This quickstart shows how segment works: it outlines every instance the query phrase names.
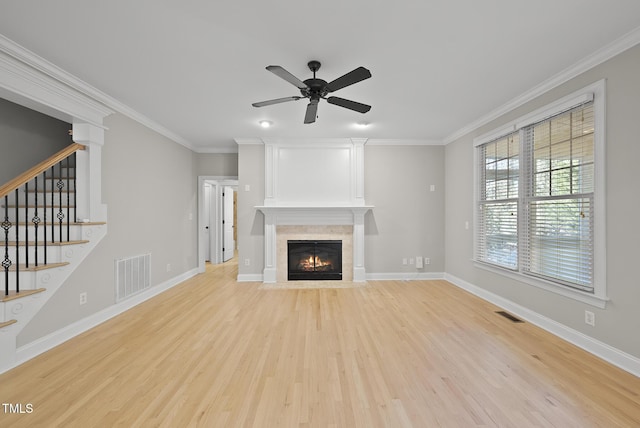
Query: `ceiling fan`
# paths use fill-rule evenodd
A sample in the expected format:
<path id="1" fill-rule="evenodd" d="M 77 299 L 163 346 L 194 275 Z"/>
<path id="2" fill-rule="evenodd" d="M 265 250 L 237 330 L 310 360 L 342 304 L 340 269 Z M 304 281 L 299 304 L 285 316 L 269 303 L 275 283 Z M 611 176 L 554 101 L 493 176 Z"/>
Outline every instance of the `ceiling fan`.
<path id="1" fill-rule="evenodd" d="M 371 108 L 371 106 L 339 97 L 331 96 L 327 97 L 328 94 L 371 77 L 370 71 L 362 66 L 328 83 L 324 80 L 316 78 L 316 72 L 320 69 L 321 65 L 320 61 L 313 60 L 308 63 L 309 68 L 313 73 L 313 78 L 302 81 L 280 66 L 274 65 L 267 66 L 266 69 L 295 86 L 300 90 L 302 96 L 294 96 L 253 103 L 253 107 L 261 107 L 269 105 L 291 101 L 296 101 L 307 97 L 310 100 L 306 111 L 304 122 L 305 124 L 314 123 L 316 119 L 318 104 L 320 99 L 326 99 L 328 103 L 336 105 L 362 113 L 368 112 Z"/>

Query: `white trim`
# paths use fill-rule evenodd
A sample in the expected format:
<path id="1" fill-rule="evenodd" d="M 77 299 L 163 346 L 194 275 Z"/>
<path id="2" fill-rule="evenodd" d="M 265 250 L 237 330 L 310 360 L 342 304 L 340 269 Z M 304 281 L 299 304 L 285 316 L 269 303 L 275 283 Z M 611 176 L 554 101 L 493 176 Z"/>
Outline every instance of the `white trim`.
<path id="1" fill-rule="evenodd" d="M 398 273 L 370 273 L 366 274 L 366 280 L 377 281 L 396 280 L 403 281 L 426 280 L 440 280 L 445 278 L 445 272 L 400 272 Z"/>
<path id="2" fill-rule="evenodd" d="M 69 123 L 87 123 L 104 128 L 103 119 L 114 112 L 93 98 L 87 95 L 79 81 L 74 81 L 72 76 L 50 63 L 23 48 L 4 36 L 0 35 L 0 96 L 18 104 Z"/>
<path id="3" fill-rule="evenodd" d="M 197 202 L 198 202 L 197 214 L 198 234 L 198 273 L 205 273 L 205 255 L 206 251 L 205 246 L 205 239 L 203 236 L 205 224 L 204 189 L 205 182 L 210 182 L 212 181 L 219 185 L 225 185 L 238 186 L 238 176 L 198 176 Z M 216 218 L 219 218 L 223 215 L 220 213 L 216 213 Z M 221 227 L 220 223 L 213 226 L 214 227 Z"/>
<path id="4" fill-rule="evenodd" d="M 60 112 L 70 115 L 77 119 L 101 127 L 103 118 L 117 111 L 179 144 L 193 151 L 197 148 L 194 144 L 156 122 L 60 68 L 4 36 L 0 34 L 0 52 L 8 58 L 0 58 L 0 71 L 5 72 L 6 76 L 0 80 L 1 88 L 21 98 L 10 97 L 12 101 L 62 120 L 72 122 L 71 118 L 60 116 Z M 20 79 L 17 84 L 12 81 Z"/>
<path id="5" fill-rule="evenodd" d="M 7 371 L 75 337 L 82 333 L 87 331 L 144 302 L 181 283 L 197 274 L 197 269 L 192 269 L 186 272 L 121 302 L 115 304 L 34 341 L 20 347 L 16 351 L 16 358 L 15 362 L 12 366 L 0 368 L 0 370 Z"/>
<path id="6" fill-rule="evenodd" d="M 217 146 L 213 147 L 207 146 L 208 147 L 199 146 L 195 146 L 192 150 L 197 153 L 202 154 L 212 153 L 215 154 L 238 154 L 238 146 L 232 147 L 221 147 Z"/>
<path id="7" fill-rule="evenodd" d="M 640 43 L 640 26 L 630 32 L 574 64 L 566 69 L 544 81 L 536 86 L 485 115 L 454 132 L 443 139 L 443 144 L 449 144 L 511 111 L 519 107 L 587 71 Z"/>
<path id="8" fill-rule="evenodd" d="M 239 145 L 260 145 L 264 144 L 263 140 L 259 138 L 234 138 L 234 141 Z"/>
<path id="9" fill-rule="evenodd" d="M 440 146 L 444 145 L 443 141 L 439 140 L 429 139 L 367 139 L 367 145 L 384 146 Z"/>
<path id="10" fill-rule="evenodd" d="M 512 313 L 525 320 L 636 376 L 640 377 L 640 359 L 546 317 L 540 314 L 446 272 L 434 272 L 413 274 L 409 273 L 381 273 L 367 274 L 367 280 L 401 280 L 406 281 L 415 279 L 407 277 L 419 275 L 425 277 L 416 279 L 443 279 L 460 288 L 480 298 Z M 196 275 L 198 269 L 193 269 L 115 305 L 114 305 L 35 341 L 19 348 L 16 352 L 16 362 L 10 366 L 1 368 L 0 374 L 20 365 L 33 358 L 106 321 L 171 288 Z M 237 282 L 263 282 L 262 274 L 245 274 L 238 276 Z"/>
<path id="11" fill-rule="evenodd" d="M 557 100 L 521 117 L 515 125 L 515 129 L 520 129 L 542 121 L 594 100 L 594 94 L 589 89 L 604 86 L 604 79 L 597 82 L 569 95 Z"/>
<path id="12" fill-rule="evenodd" d="M 237 277 L 237 282 L 263 282 L 263 275 L 261 274 L 239 274 Z"/>
<path id="13" fill-rule="evenodd" d="M 528 284 L 547 291 L 602 309 L 605 309 L 609 299 L 605 297 L 600 297 L 594 294 L 563 286 L 560 286 L 555 283 L 520 273 L 516 271 L 505 269 L 480 262 L 474 260 L 473 262 L 475 267 L 500 275 L 508 277 L 516 281 Z"/>
<path id="14" fill-rule="evenodd" d="M 604 169 L 606 165 L 606 135 L 605 131 L 606 119 L 606 79 L 601 79 L 570 94 L 518 118 L 508 124 L 491 131 L 473 140 L 474 150 L 474 196 L 473 207 L 474 235 L 473 244 L 474 260 L 477 266 L 511 278 L 600 308 L 604 308 L 608 300 L 607 294 L 606 269 L 606 187 Z M 593 101 L 595 122 L 594 127 L 594 166 L 596 179 L 594 185 L 594 232 L 593 241 L 594 251 L 593 294 L 583 293 L 577 290 L 552 282 L 536 279 L 519 271 L 513 271 L 486 264 L 478 260 L 477 249 L 478 218 L 479 184 L 481 170 L 478 164 L 478 146 L 494 140 L 510 129 L 521 130 L 539 121 L 561 113 L 589 101 Z M 521 198 L 524 194 L 522 186 L 520 192 Z M 518 240 L 522 237 L 519 231 Z M 520 179 L 521 184 L 525 181 Z"/>
<path id="15" fill-rule="evenodd" d="M 517 130 L 514 120 L 508 124 L 500 127 L 473 139 L 473 146 L 476 147 L 492 141 L 506 136 L 513 133 Z"/>
<path id="16" fill-rule="evenodd" d="M 478 297 L 512 313 L 568 342 L 573 344 L 590 353 L 640 378 L 640 358 L 636 357 L 553 320 L 527 308 L 450 274 L 445 273 L 445 280 L 460 288 L 465 290 Z"/>

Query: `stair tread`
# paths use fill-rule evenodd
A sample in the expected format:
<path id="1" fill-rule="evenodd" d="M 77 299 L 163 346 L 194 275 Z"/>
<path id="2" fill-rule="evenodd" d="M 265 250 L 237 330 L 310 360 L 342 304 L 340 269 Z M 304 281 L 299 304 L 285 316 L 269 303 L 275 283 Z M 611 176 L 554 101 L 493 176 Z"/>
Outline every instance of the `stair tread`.
<path id="1" fill-rule="evenodd" d="M 5 322 L 0 322 L 0 329 L 16 323 L 17 323 L 17 320 L 13 319 Z"/>
<path id="2" fill-rule="evenodd" d="M 87 240 L 69 240 L 71 241 L 53 242 L 47 241 L 47 246 L 60 246 L 73 245 L 84 244 L 90 242 Z M 19 241 L 16 243 L 16 241 L 9 241 L 8 244 L 10 246 L 23 246 L 25 245 L 25 241 Z M 35 241 L 27 241 L 30 246 L 35 246 Z M 44 242 L 39 241 L 38 246 L 44 245 Z"/>
<path id="3" fill-rule="evenodd" d="M 102 221 L 101 221 L 98 221 L 94 222 L 72 222 L 68 224 L 71 226 L 85 226 L 100 225 L 104 225 L 107 223 Z M 47 226 L 51 226 L 52 224 L 51 222 L 42 222 L 38 223 L 39 228 L 40 227 Z M 21 222 L 17 224 L 20 226 L 24 226 L 26 225 L 33 226 L 33 223 L 29 223 Z M 58 226 L 60 222 L 56 221 L 52 225 Z M 64 223 L 62 224 L 66 226 L 66 223 L 62 222 Z"/>
<path id="4" fill-rule="evenodd" d="M 33 265 L 33 264 L 28 267 L 24 264 L 19 264 L 19 271 L 33 272 L 38 271 L 57 268 L 69 265 L 69 262 L 61 262 L 57 263 L 40 264 L 37 266 Z M 9 269 L 9 271 L 16 271 L 15 265 L 12 265 Z"/>
<path id="5" fill-rule="evenodd" d="M 16 207 L 19 208 L 44 208 L 44 205 L 39 205 L 31 204 L 27 205 L 21 204 Z M 57 208 L 75 208 L 74 206 L 70 205 L 59 205 L 57 204 L 52 207 Z M 9 206 L 1 205 L 0 206 L 0 207 L 4 208 L 15 209 L 16 205 L 14 204 L 12 205 L 7 205 Z M 47 208 L 51 209 L 51 205 L 47 205 L 46 209 Z"/>
<path id="6" fill-rule="evenodd" d="M 5 302 L 25 297 L 46 291 L 46 289 L 44 288 L 38 288 L 40 289 L 25 290 L 18 292 L 11 290 L 9 291 L 9 295 L 3 296 L 0 300 L 0 302 Z"/>
<path id="7" fill-rule="evenodd" d="M 52 193 L 50 189 L 49 190 L 45 189 L 40 189 L 40 187 L 37 191 L 34 189 L 29 189 L 26 193 L 30 194 L 34 194 L 36 193 L 41 194 L 45 194 L 49 195 Z M 63 193 L 64 194 L 69 193 L 74 194 L 76 190 L 71 190 L 65 189 L 61 191 L 55 189 L 53 193 L 54 195 L 59 193 Z"/>

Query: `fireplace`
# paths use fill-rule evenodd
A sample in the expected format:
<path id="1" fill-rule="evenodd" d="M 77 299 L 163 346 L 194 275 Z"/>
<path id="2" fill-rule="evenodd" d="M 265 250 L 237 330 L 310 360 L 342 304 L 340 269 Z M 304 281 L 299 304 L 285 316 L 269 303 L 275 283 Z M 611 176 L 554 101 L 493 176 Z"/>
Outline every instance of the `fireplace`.
<path id="1" fill-rule="evenodd" d="M 342 280 L 342 240 L 287 240 L 288 266 L 288 280 Z"/>

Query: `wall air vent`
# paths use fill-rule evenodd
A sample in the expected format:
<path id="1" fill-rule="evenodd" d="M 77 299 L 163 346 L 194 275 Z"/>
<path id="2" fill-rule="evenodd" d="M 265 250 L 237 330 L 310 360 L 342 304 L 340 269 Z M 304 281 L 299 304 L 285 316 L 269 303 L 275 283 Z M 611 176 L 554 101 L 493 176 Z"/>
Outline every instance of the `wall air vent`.
<path id="1" fill-rule="evenodd" d="M 145 254 L 127 258 L 115 260 L 116 301 L 121 301 L 150 287 L 150 260 L 151 254 Z"/>

